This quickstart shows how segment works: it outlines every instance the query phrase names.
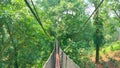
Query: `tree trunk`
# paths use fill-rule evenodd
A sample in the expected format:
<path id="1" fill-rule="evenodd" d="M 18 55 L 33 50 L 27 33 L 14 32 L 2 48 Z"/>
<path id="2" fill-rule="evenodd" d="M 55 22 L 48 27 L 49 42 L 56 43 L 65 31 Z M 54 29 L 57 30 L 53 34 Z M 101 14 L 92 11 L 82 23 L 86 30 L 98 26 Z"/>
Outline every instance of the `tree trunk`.
<path id="1" fill-rule="evenodd" d="M 99 63 L 99 44 L 96 44 L 96 61 L 94 62 Z"/>
<path id="2" fill-rule="evenodd" d="M 95 22 L 94 22 L 96 27 L 96 31 L 95 34 L 96 40 L 94 40 L 96 47 L 96 54 L 95 63 L 99 63 L 99 45 L 102 44 L 98 42 L 100 41 L 99 36 L 100 30 L 99 29 L 101 28 L 98 27 L 99 23 L 98 17 L 99 11 L 99 9 L 98 9 L 95 14 L 94 16 Z M 96 10 L 97 6 L 97 2 L 94 2 L 95 8 Z"/>
<path id="3" fill-rule="evenodd" d="M 15 47 L 15 57 L 14 68 L 18 68 L 18 64 L 17 59 L 18 54 L 16 46 Z"/>

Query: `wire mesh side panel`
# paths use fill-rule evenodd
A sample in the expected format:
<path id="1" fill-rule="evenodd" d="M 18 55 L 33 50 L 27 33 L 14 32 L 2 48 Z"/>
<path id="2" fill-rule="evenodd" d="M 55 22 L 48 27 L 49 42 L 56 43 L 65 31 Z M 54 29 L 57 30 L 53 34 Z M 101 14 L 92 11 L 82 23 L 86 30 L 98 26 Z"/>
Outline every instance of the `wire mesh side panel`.
<path id="1" fill-rule="evenodd" d="M 59 46 L 59 43 L 56 39 L 55 47 L 49 58 L 45 64 L 43 68 L 81 68 L 71 60 L 62 50 Z M 56 57 L 56 56 L 57 53 L 59 57 L 59 60 L 55 58 L 58 58 L 58 57 Z M 58 60 L 59 62 L 59 63 L 55 61 Z M 58 63 L 58 64 L 57 65 L 57 63 Z"/>
<path id="2" fill-rule="evenodd" d="M 43 68 L 55 68 L 55 60 L 54 55 L 55 57 L 55 50 L 53 50 L 53 51 L 48 59 L 44 65 Z"/>
<path id="3" fill-rule="evenodd" d="M 63 52 L 61 48 L 59 50 L 60 54 L 59 52 L 61 61 L 60 63 L 61 65 L 61 68 L 81 68 L 76 64 Z"/>

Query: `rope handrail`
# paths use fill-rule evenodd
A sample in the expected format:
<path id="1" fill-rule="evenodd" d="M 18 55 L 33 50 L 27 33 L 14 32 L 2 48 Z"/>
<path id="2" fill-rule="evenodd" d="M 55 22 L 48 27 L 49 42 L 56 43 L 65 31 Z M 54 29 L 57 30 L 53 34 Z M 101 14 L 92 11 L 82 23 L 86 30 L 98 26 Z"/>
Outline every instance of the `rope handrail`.
<path id="1" fill-rule="evenodd" d="M 32 13 L 37 21 L 37 20 L 43 31 L 44 31 L 45 34 L 46 34 L 51 41 L 50 35 L 48 33 L 43 26 L 40 20 L 40 17 L 38 16 L 38 14 L 34 4 L 33 1 L 31 0 L 34 10 L 32 8 L 30 5 L 27 0 L 24 0 L 26 4 Z M 34 11 L 35 10 L 35 11 Z"/>
<path id="2" fill-rule="evenodd" d="M 120 19 L 120 17 L 114 8 L 113 10 L 119 19 Z"/>
<path id="3" fill-rule="evenodd" d="M 80 33 L 80 29 L 84 30 L 83 27 L 85 27 L 85 26 L 93 15 L 98 9 L 100 7 L 104 0 L 102 0 L 96 8 L 89 17 L 84 23 L 82 27 L 80 27 L 79 31 Z"/>

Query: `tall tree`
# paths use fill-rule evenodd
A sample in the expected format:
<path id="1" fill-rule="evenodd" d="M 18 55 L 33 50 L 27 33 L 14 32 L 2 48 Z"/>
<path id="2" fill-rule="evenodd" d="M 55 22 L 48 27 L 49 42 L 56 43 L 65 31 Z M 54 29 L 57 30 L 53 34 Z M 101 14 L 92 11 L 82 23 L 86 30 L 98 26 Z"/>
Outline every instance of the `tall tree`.
<path id="1" fill-rule="evenodd" d="M 96 29 L 94 33 L 94 42 L 96 46 L 96 60 L 95 58 L 96 61 L 94 62 L 99 63 L 99 54 L 100 46 L 103 42 L 103 32 L 102 34 L 103 30 L 102 18 L 99 17 L 99 11 L 101 10 L 98 9 L 95 14 L 94 17 L 94 24 L 96 28 L 94 29 Z M 95 8 L 97 8 L 98 4 L 98 1 L 96 0 L 94 3 Z"/>

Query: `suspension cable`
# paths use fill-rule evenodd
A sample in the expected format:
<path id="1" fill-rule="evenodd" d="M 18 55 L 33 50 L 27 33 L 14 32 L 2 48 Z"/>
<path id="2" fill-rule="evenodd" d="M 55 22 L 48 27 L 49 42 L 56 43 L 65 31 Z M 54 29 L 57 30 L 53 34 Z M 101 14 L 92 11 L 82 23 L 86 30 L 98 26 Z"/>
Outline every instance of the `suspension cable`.
<path id="1" fill-rule="evenodd" d="M 82 27 L 82 28 L 80 26 L 79 33 L 80 31 L 82 29 L 82 32 L 85 28 L 85 26 L 93 15 L 98 9 L 100 7 L 104 0 L 102 0 L 100 3 L 92 13 L 89 17 L 84 23 Z M 83 30 L 83 28 L 84 28 L 84 29 Z"/>
<path id="2" fill-rule="evenodd" d="M 44 32 L 48 37 L 51 40 L 50 36 L 43 26 L 40 20 L 40 17 L 38 16 L 37 10 L 36 10 L 35 6 L 32 0 L 31 0 L 32 3 L 32 6 L 33 6 L 34 10 L 32 8 L 30 5 L 27 0 L 24 0 L 26 4 L 32 13 L 37 21 L 36 19 Z M 35 11 L 34 11 L 35 10 Z"/>
<path id="3" fill-rule="evenodd" d="M 120 17 L 114 8 L 113 10 L 119 19 L 120 19 Z"/>

